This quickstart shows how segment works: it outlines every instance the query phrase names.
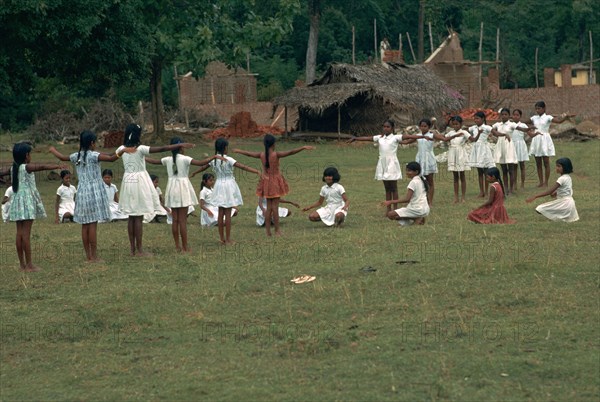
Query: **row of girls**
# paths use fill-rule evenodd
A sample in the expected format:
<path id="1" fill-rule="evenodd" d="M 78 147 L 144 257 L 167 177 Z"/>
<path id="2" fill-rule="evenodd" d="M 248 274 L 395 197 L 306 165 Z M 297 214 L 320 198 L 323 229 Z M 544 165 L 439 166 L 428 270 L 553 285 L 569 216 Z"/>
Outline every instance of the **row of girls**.
<path id="1" fill-rule="evenodd" d="M 501 109 L 501 121 L 491 126 L 487 125 L 484 112 L 477 112 L 474 117 L 474 125 L 465 130 L 461 116 L 451 116 L 449 123 L 451 130 L 443 135 L 432 129 L 432 120 L 422 119 L 419 123 L 420 135 L 394 134 L 394 123 L 391 119 L 384 122 L 382 135 L 355 137 L 348 141 L 373 141 L 379 148 L 379 158 L 374 178 L 381 181 L 384 185 L 388 218 L 396 220 L 423 223 L 433 202 L 435 188 L 434 175 L 438 172 L 437 163 L 433 150 L 434 140 L 450 143 L 447 155 L 448 170 L 453 172 L 454 186 L 454 202 L 459 203 L 459 184 L 461 192 L 460 202 L 465 202 L 466 186 L 465 172 L 475 167 L 478 172 L 479 197 L 486 198 L 490 186 L 489 196 L 486 202 L 468 215 L 468 219 L 478 223 L 511 223 L 503 203 L 505 196 L 515 191 L 517 167 L 521 168 L 521 189 L 525 185 L 525 163 L 532 154 L 535 158 L 539 182 L 538 187 L 547 187 L 550 174 L 550 157 L 556 154 L 549 132 L 550 123 L 560 123 L 575 115 L 564 113 L 559 117 L 545 114 L 546 104 L 542 101 L 535 103 L 536 114 L 527 121 L 521 122 L 522 111 L 514 110 L 510 122 L 510 109 Z M 526 200 L 528 202 L 545 195 L 558 195 L 561 199 L 567 197 L 570 201 L 537 208 L 538 212 L 553 220 L 572 222 L 579 219 L 572 197 L 572 188 L 570 176 L 572 165 L 568 158 L 562 158 L 557 161 L 556 171 L 562 176 L 551 189 Z M 397 155 L 398 145 L 417 142 L 416 164 L 407 164 L 407 174 L 410 180 L 407 194 L 403 199 L 398 198 L 397 180 L 403 178 Z M 490 135 L 496 136 L 498 140 L 494 156 L 488 142 Z M 525 135 L 532 138 L 529 153 L 525 140 Z M 409 202 L 407 208 L 396 209 L 399 202 Z M 469 154 L 465 146 L 469 141 L 474 143 Z M 495 164 L 500 164 L 503 178 Z M 421 180 L 415 180 L 415 176 L 421 176 Z M 509 186 L 506 192 L 504 182 Z"/>

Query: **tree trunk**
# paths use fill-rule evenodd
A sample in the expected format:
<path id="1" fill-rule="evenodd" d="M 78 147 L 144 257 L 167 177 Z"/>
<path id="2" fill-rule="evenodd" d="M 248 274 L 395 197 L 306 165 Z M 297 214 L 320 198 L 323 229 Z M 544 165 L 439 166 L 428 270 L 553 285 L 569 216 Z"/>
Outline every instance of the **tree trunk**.
<path id="1" fill-rule="evenodd" d="M 310 26 L 306 58 L 306 83 L 307 85 L 311 83 L 315 80 L 316 70 L 316 65 L 318 42 L 319 29 L 321 12 L 320 11 L 320 0 L 309 0 L 308 6 Z"/>
<path id="2" fill-rule="evenodd" d="M 164 134 L 164 108 L 162 96 L 162 71 L 163 63 L 159 60 L 154 59 L 151 63 L 151 73 L 150 86 L 152 110 L 153 138 L 162 138 Z"/>
<path id="3" fill-rule="evenodd" d="M 418 63 L 423 63 L 424 59 L 424 12 L 425 0 L 419 0 L 418 24 L 418 40 L 417 49 Z"/>

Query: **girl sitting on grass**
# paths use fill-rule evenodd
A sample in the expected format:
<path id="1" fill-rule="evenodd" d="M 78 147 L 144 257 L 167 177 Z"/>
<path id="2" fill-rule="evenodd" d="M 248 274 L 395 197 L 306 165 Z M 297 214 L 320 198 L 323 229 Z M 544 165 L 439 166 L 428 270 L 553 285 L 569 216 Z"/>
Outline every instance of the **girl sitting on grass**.
<path id="1" fill-rule="evenodd" d="M 344 187 L 338 183 L 341 177 L 336 168 L 332 167 L 328 167 L 324 171 L 322 179 L 325 183 L 320 192 L 320 197 L 318 201 L 311 205 L 302 209 L 303 213 L 321 205 L 326 201 L 326 205 L 309 214 L 309 220 L 313 222 L 322 221 L 325 225 L 330 226 L 334 225 L 339 226 L 345 221 L 349 205 L 349 200 L 346 194 Z"/>
<path id="2" fill-rule="evenodd" d="M 427 198 L 428 186 L 428 182 L 424 177 L 420 175 L 421 171 L 421 165 L 417 162 L 409 162 L 406 167 L 406 176 L 412 180 L 408 183 L 406 197 L 396 200 L 387 200 L 381 203 L 384 207 L 397 203 L 409 203 L 406 207 L 388 212 L 388 218 L 392 220 L 398 220 L 401 225 L 406 226 L 414 223 L 423 225 L 425 222 L 425 217 L 429 215 L 430 209 Z"/>
<path id="3" fill-rule="evenodd" d="M 492 185 L 489 188 L 489 197 L 487 201 L 478 208 L 469 213 L 467 219 L 475 223 L 488 224 L 510 224 L 514 223 L 514 220 L 510 219 L 504 204 L 504 186 L 500 177 L 500 171 L 495 167 L 486 170 L 486 181 Z"/>

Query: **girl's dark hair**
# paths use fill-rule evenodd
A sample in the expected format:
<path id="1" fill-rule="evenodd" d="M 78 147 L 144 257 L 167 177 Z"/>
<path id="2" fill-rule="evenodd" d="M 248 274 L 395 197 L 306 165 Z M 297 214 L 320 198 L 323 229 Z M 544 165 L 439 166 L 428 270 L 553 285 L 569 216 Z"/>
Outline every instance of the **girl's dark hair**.
<path id="1" fill-rule="evenodd" d="M 329 176 L 333 177 L 333 182 L 338 184 L 339 180 L 340 182 L 341 176 L 338 171 L 335 167 L 328 167 L 324 170 L 323 175 L 323 179 L 321 180 L 325 181 L 325 176 Z"/>
<path id="2" fill-rule="evenodd" d="M 546 108 L 546 105 L 544 101 L 539 101 L 535 103 L 534 107 L 537 107 Z"/>
<path id="3" fill-rule="evenodd" d="M 394 134 L 395 130 L 395 121 L 391 119 L 388 119 L 384 121 L 384 124 L 388 124 L 390 125 L 392 129 L 390 133 L 390 134 Z"/>
<path id="4" fill-rule="evenodd" d="M 424 118 L 420 120 L 418 124 L 420 127 L 421 123 L 423 123 L 427 124 L 430 128 L 432 127 L 432 123 L 430 119 Z"/>
<path id="5" fill-rule="evenodd" d="M 500 184 L 502 189 L 504 198 L 506 197 L 505 189 L 502 181 L 499 169 L 495 167 L 492 167 L 487 169 L 485 173 L 488 175 L 493 177 L 497 179 L 497 180 Z"/>
<path id="6" fill-rule="evenodd" d="M 84 130 L 80 135 L 80 146 L 77 157 L 76 165 L 79 165 L 82 161 L 84 166 L 86 163 L 87 153 L 93 143 L 96 142 L 97 138 L 96 134 L 89 130 Z M 83 155 L 83 159 L 81 159 L 81 153 L 82 149 L 84 151 Z"/>
<path id="7" fill-rule="evenodd" d="M 276 140 L 274 136 L 270 134 L 266 134 L 263 141 L 264 145 L 265 153 L 265 166 L 268 170 L 270 166 L 269 161 L 269 151 L 271 146 L 275 144 Z"/>
<path id="8" fill-rule="evenodd" d="M 180 148 L 176 148 L 171 151 L 172 152 L 173 162 L 173 171 L 176 176 L 178 172 L 177 170 L 176 159 L 176 158 L 180 151 Z M 170 142 L 171 145 L 175 144 L 179 144 L 183 142 L 182 141 L 181 138 L 177 137 L 173 137 Z"/>
<path id="9" fill-rule="evenodd" d="M 110 169 L 104 169 L 102 172 L 102 177 L 107 176 L 107 175 L 111 177 L 113 177 L 113 171 Z"/>
<path id="10" fill-rule="evenodd" d="M 474 116 L 481 117 L 479 118 L 483 119 L 484 124 L 487 124 L 486 117 L 485 113 L 481 111 L 479 111 L 475 113 Z"/>
<path id="11" fill-rule="evenodd" d="M 573 166 L 571 160 L 568 158 L 561 158 L 556 161 L 556 165 L 561 165 L 563 169 L 563 174 L 569 174 L 573 172 Z"/>
<path id="12" fill-rule="evenodd" d="M 124 140 L 123 144 L 127 147 L 134 147 L 139 145 L 141 140 L 141 136 L 142 130 L 140 126 L 134 123 L 131 123 L 126 127 L 124 136 Z"/>
<path id="13" fill-rule="evenodd" d="M 510 109 L 508 108 L 502 108 L 500 112 L 500 114 L 504 112 L 508 113 L 510 116 Z"/>
<path id="14" fill-rule="evenodd" d="M 159 178 L 158 177 L 158 176 L 154 174 L 152 174 L 150 175 L 151 181 L 155 182 L 154 181 Z"/>
<path id="15" fill-rule="evenodd" d="M 228 140 L 222 137 L 219 137 L 215 142 L 215 154 L 219 154 L 222 156 L 224 156 L 226 148 L 228 147 Z M 221 165 L 223 163 L 222 159 L 221 161 Z"/>
<path id="16" fill-rule="evenodd" d="M 201 184 L 201 191 L 205 186 L 206 181 L 210 179 L 215 177 L 214 174 L 210 173 L 204 173 L 202 177 Z"/>
<path id="17" fill-rule="evenodd" d="M 428 182 L 427 181 L 421 174 L 422 169 L 419 163 L 415 161 L 411 162 L 410 162 L 406 165 L 406 169 L 412 171 L 417 172 L 424 185 L 425 191 L 428 192 L 429 188 Z"/>
<path id="18" fill-rule="evenodd" d="M 462 117 L 458 115 L 456 115 L 452 116 L 449 120 L 449 122 L 456 121 L 461 124 L 463 123 L 463 121 Z"/>
<path id="19" fill-rule="evenodd" d="M 518 112 L 521 117 L 522 115 L 522 111 L 519 109 L 513 109 L 513 113 Z"/>
<path id="20" fill-rule="evenodd" d="M 68 170 L 62 170 L 60 173 L 61 180 L 62 179 L 64 179 L 64 177 L 71 174 L 72 173 Z"/>
<path id="21" fill-rule="evenodd" d="M 32 146 L 24 142 L 14 144 L 13 151 L 12 179 L 12 186 L 15 193 L 18 191 L 19 185 L 19 169 L 20 165 L 24 164 L 26 160 L 27 155 L 32 151 Z"/>

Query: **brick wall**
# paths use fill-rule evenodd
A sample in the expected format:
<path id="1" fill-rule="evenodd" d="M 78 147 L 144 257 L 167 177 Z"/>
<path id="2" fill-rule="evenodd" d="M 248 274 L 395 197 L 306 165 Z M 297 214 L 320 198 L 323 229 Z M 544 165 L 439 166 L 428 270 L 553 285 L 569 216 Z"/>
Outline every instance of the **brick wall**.
<path id="1" fill-rule="evenodd" d="M 553 87 L 514 89 L 492 89 L 485 91 L 471 90 L 469 94 L 469 107 L 481 107 L 481 100 L 485 98 L 491 98 L 501 102 L 502 106 L 512 109 L 517 108 L 523 110 L 525 116 L 531 116 L 534 112 L 534 104 L 538 101 L 543 100 L 547 106 L 547 112 L 554 115 L 566 112 L 575 113 L 580 117 L 584 119 L 597 120 L 600 115 L 600 84 L 593 85 L 562 87 Z"/>
<path id="2" fill-rule="evenodd" d="M 230 117 L 235 114 L 242 111 L 250 112 L 252 119 L 259 125 L 271 125 L 275 119 L 279 116 L 275 125 L 280 128 L 285 129 L 284 124 L 283 107 L 279 107 L 272 118 L 272 102 L 250 102 L 241 104 L 214 104 L 216 105 L 202 104 L 197 105 L 193 108 L 199 110 L 206 114 L 218 114 L 220 121 L 229 121 Z M 288 129 L 292 128 L 297 118 L 297 113 L 296 109 L 288 109 Z"/>

